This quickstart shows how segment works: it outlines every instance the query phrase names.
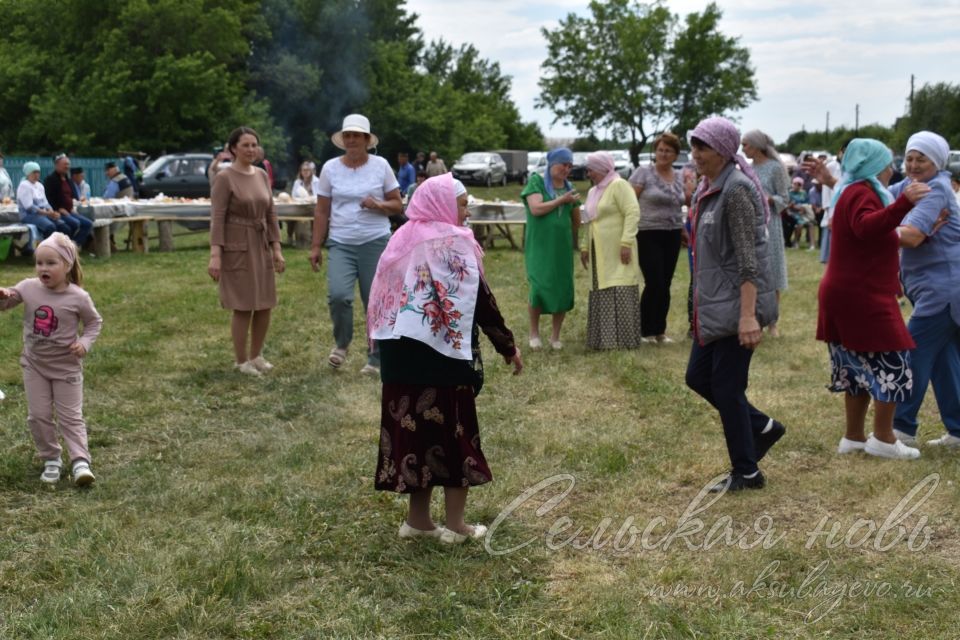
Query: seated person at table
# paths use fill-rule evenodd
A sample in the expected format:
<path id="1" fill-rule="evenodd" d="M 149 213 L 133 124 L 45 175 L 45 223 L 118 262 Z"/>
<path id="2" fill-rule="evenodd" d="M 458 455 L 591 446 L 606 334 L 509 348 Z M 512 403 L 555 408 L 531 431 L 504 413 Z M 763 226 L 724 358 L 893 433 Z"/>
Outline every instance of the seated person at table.
<path id="1" fill-rule="evenodd" d="M 40 166 L 35 162 L 27 162 L 23 167 L 23 177 L 17 189 L 17 202 L 20 221 L 24 224 L 34 225 L 41 236 L 44 240 L 56 231 L 60 231 L 64 233 L 70 229 L 67 225 L 62 222 L 60 214 L 53 209 L 47 200 L 43 186 L 39 181 L 40 173 Z"/>
<path id="2" fill-rule="evenodd" d="M 119 170 L 115 162 L 111 161 L 105 164 L 105 173 L 108 180 L 107 186 L 103 195 L 104 199 L 111 199 L 134 198 L 134 193 L 133 186 L 127 176 Z"/>
<path id="3" fill-rule="evenodd" d="M 76 212 L 73 191 L 69 177 L 70 159 L 66 154 L 60 153 L 54 159 L 54 172 L 48 175 L 44 181 L 43 185 L 46 197 L 52 208 L 60 214 L 60 221 L 70 228 L 68 235 L 78 247 L 83 247 L 92 234 L 93 225 L 92 221 Z"/>
<path id="4" fill-rule="evenodd" d="M 71 181 L 71 187 L 73 190 L 75 200 L 84 202 L 88 202 L 91 196 L 91 190 L 89 185 L 85 180 L 84 169 L 81 167 L 73 167 L 70 169 Z"/>
<path id="5" fill-rule="evenodd" d="M 408 203 L 419 185 L 420 185 L 427 179 L 427 175 L 425 171 L 417 171 L 416 178 L 415 182 L 408 187 L 405 193 L 406 198 Z"/>

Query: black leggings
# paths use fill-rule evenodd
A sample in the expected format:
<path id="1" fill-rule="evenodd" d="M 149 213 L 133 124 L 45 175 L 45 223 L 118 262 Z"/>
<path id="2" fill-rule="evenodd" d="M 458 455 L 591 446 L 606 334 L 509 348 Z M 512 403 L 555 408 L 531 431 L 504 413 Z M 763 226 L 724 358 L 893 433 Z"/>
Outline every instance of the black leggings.
<path id="1" fill-rule="evenodd" d="M 670 290 L 681 246 L 681 229 L 674 230 L 642 230 L 637 233 L 639 265 L 644 279 L 644 286 L 640 300 L 641 316 L 641 334 L 644 338 L 666 334 L 667 320 L 671 299 Z"/>

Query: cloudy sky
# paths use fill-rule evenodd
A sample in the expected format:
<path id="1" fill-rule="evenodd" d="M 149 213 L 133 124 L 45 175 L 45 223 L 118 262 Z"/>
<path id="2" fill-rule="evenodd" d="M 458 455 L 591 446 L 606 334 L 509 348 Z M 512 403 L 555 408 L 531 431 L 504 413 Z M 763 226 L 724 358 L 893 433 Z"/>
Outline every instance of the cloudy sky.
<path id="1" fill-rule="evenodd" d="M 860 104 L 860 123 L 892 124 L 904 111 L 910 88 L 910 75 L 914 74 L 917 89 L 925 83 L 960 81 L 960 0 L 928 0 L 922 3 L 889 0 L 717 0 L 723 14 L 721 29 L 725 35 L 736 36 L 749 49 L 759 88 L 759 100 L 736 115 L 743 129 L 761 128 L 780 142 L 797 129 L 822 130 L 829 110 L 831 128 L 842 125 L 854 126 L 855 106 Z M 589 15 L 587 0 L 407 0 L 408 9 L 419 15 L 418 23 L 427 40 L 442 38 L 454 44 L 473 43 L 484 57 L 499 62 L 503 71 L 513 77 L 513 97 L 525 120 L 536 120 L 548 137 L 576 136 L 576 130 L 561 123 L 553 124 L 553 113 L 534 108 L 540 68 L 547 49 L 539 28 L 553 29 L 569 13 Z M 705 1 L 667 0 L 665 4 L 672 12 L 682 15 L 704 9 Z"/>

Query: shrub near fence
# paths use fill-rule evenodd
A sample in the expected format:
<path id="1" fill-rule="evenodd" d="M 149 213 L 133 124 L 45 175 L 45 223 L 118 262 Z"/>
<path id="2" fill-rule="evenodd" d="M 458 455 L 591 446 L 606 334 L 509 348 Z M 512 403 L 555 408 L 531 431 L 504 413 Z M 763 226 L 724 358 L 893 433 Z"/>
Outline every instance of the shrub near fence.
<path id="1" fill-rule="evenodd" d="M 114 161 L 122 170 L 122 159 L 118 157 L 78 157 L 70 156 L 71 167 L 82 167 L 85 172 L 85 180 L 90 185 L 92 197 L 101 197 L 106 189 L 107 181 L 104 171 L 105 162 Z M 4 165 L 10 176 L 15 189 L 23 177 L 22 172 L 23 165 L 29 161 L 37 162 L 41 167 L 41 180 L 52 172 L 54 163 L 52 157 L 12 156 L 7 155 L 4 160 Z"/>

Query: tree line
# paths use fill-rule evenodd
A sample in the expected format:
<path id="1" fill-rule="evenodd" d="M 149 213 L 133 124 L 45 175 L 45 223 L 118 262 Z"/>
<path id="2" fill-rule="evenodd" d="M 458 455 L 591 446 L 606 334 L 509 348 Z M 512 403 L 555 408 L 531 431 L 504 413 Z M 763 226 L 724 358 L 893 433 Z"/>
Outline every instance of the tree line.
<path id="1" fill-rule="evenodd" d="M 278 163 L 324 158 L 334 153 L 327 135 L 338 129 L 343 116 L 351 112 L 366 113 L 381 136 L 380 154 L 392 158 L 398 150 L 436 150 L 450 158 L 477 148 L 542 149 L 543 136 L 536 124 L 523 122 L 509 95 L 511 82 L 496 63 L 483 59 L 471 44 L 456 48 L 442 40 L 426 43 L 403 0 L 115 0 L 109 3 L 91 0 L 0 0 L 0 21 L 6 32 L 0 43 L 0 146 L 8 153 L 53 153 L 61 151 L 84 155 L 110 155 L 132 152 L 212 151 L 239 123 L 256 127 L 268 154 Z"/>
<path id="2" fill-rule="evenodd" d="M 853 137 L 868 137 L 880 140 L 898 153 L 902 153 L 910 135 L 918 131 L 928 130 L 936 132 L 946 138 L 952 149 L 960 149 L 960 85 L 942 82 L 925 84 L 915 92 L 912 100 L 907 100 L 906 113 L 891 125 L 871 124 L 854 129 L 847 127 L 841 127 L 828 131 L 803 131 L 792 133 L 779 149 L 796 153 L 804 149 L 824 149 L 835 152 L 843 142 Z"/>

